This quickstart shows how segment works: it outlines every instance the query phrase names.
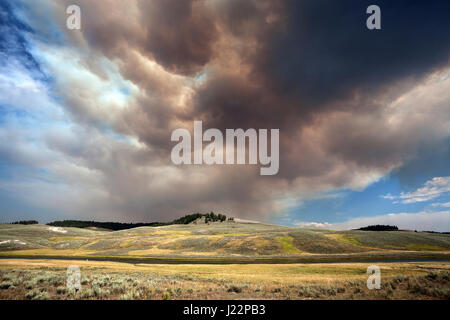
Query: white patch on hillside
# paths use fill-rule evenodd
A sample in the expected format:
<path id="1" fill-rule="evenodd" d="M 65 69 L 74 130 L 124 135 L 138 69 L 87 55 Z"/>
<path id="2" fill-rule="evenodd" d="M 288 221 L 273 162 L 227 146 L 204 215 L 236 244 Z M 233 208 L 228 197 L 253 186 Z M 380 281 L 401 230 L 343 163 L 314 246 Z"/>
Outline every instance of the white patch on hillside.
<path id="1" fill-rule="evenodd" d="M 50 227 L 48 228 L 50 231 L 62 233 L 67 233 L 67 230 L 62 229 L 64 228 L 56 227 Z"/>
<path id="2" fill-rule="evenodd" d="M 9 243 L 15 244 L 26 245 L 26 243 L 22 241 L 18 240 L 4 240 L 6 241 L 2 241 L 1 240 L 0 245 L 7 244 L 11 244 Z"/>
<path id="3" fill-rule="evenodd" d="M 248 223 L 261 224 L 261 222 L 252 220 L 241 219 L 239 218 L 234 218 L 234 221 L 240 223 Z"/>

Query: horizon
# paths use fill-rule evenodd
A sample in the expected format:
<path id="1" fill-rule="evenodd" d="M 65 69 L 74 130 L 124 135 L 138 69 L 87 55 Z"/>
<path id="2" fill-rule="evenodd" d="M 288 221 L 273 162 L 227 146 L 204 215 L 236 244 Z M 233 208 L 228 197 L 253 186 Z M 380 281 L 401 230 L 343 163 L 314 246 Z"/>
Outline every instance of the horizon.
<path id="1" fill-rule="evenodd" d="M 440 231 L 420 229 L 407 229 L 401 228 L 395 225 L 384 225 L 380 224 L 366 225 L 354 228 L 348 228 L 334 229 L 330 226 L 329 228 L 321 226 L 301 226 L 289 225 L 277 224 L 259 221 L 248 220 L 237 217 L 226 216 L 227 220 L 225 221 L 214 221 L 210 223 L 216 223 L 229 222 L 228 218 L 234 218 L 233 223 L 238 223 L 261 224 L 268 225 L 289 227 L 301 229 L 307 229 L 330 230 L 343 231 L 360 230 L 364 228 L 376 226 L 382 226 L 397 227 L 399 230 L 389 230 L 392 231 L 400 231 L 423 232 L 446 233 L 450 233 L 450 231 Z M 35 220 L 38 225 L 49 225 L 55 222 L 75 221 L 82 222 L 109 223 L 130 224 L 134 225 L 143 224 L 164 223 L 168 223 L 173 222 L 173 220 L 165 221 L 150 221 L 146 222 L 142 221 L 137 221 L 133 222 L 127 221 L 107 221 L 87 220 L 69 219 L 60 220 L 46 221 L 43 222 Z M 21 224 L 18 222 L 28 221 L 32 220 L 27 220 L 19 219 L 19 220 L 8 222 L 0 222 L 0 224 Z M 140 226 L 143 227 L 164 227 L 162 226 Z M 191 215 L 190 214 L 182 216 L 182 217 Z M 116 229 L 111 231 L 117 231 Z M 373 231 L 371 230 L 365 230 L 368 231 Z"/>

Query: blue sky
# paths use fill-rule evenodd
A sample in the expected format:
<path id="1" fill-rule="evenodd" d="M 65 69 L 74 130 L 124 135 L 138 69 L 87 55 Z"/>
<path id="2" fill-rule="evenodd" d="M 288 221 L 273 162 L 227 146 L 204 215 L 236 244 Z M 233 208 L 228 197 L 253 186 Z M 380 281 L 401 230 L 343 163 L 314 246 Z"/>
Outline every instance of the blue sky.
<path id="1" fill-rule="evenodd" d="M 438 149 L 434 150 L 425 146 L 423 150 L 419 151 L 416 156 L 404 165 L 383 176 L 380 180 L 371 184 L 361 191 L 339 190 L 327 197 L 308 201 L 300 206 L 292 208 L 288 217 L 273 219 L 273 223 L 281 223 L 292 224 L 292 221 L 307 221 L 311 217 L 315 217 L 314 222 L 323 223 L 342 223 L 361 216 L 370 217 L 382 216 L 388 213 L 398 213 L 407 212 L 411 213 L 430 212 L 439 212 L 449 210 L 450 206 L 450 192 L 446 191 L 439 192 L 435 198 L 429 200 L 406 203 L 397 200 L 387 199 L 383 196 L 390 195 L 397 196 L 402 193 L 409 193 L 413 192 L 435 177 L 450 177 L 450 144 L 448 140 Z"/>
<path id="2" fill-rule="evenodd" d="M 405 203 L 385 198 L 382 196 L 391 195 L 398 195 L 406 192 L 415 190 L 413 185 L 403 186 L 397 177 L 388 175 L 379 181 L 372 184 L 363 190 L 359 191 L 343 190 L 334 196 L 330 196 L 323 199 L 311 200 L 300 206 L 292 209 L 288 217 L 284 219 L 274 220 L 275 223 L 295 224 L 298 221 L 309 221 L 310 217 L 315 217 L 314 222 L 321 223 L 342 223 L 360 217 L 374 217 L 383 216 L 387 213 L 402 213 L 439 212 L 447 210 L 450 206 L 450 193 L 445 191 L 435 198 L 429 201 Z M 308 226 L 308 223 L 297 223 L 298 225 Z"/>
<path id="3" fill-rule="evenodd" d="M 377 33 L 368 33 L 364 26 L 364 3 L 356 6 L 332 4 L 324 11 L 311 1 L 285 2 L 284 8 L 249 1 L 244 15 L 237 17 L 231 14 L 242 3 L 226 4 L 218 0 L 209 6 L 190 6 L 189 2 L 166 5 L 155 2 L 144 7 L 133 1 L 108 8 L 103 4 L 79 0 L 83 21 L 81 30 L 68 30 L 65 25 L 67 1 L 0 1 L 0 221 L 31 219 L 47 222 L 57 219 L 89 219 L 131 222 L 167 221 L 188 213 L 214 211 L 245 219 L 305 227 L 352 228 L 374 223 L 394 224 L 407 229 L 450 231 L 450 76 L 448 37 L 449 25 L 444 3 L 434 2 L 419 8 L 381 1 L 387 28 Z M 171 132 L 178 127 L 191 128 L 194 120 L 203 120 L 205 127 L 226 128 L 280 128 L 280 173 L 273 177 L 261 177 L 253 166 L 175 166 L 170 162 Z M 413 18 L 423 14 L 429 19 L 407 29 L 393 13 L 403 13 Z M 330 28 L 337 22 L 342 28 Z M 114 12 L 124 12 L 119 18 Z"/>

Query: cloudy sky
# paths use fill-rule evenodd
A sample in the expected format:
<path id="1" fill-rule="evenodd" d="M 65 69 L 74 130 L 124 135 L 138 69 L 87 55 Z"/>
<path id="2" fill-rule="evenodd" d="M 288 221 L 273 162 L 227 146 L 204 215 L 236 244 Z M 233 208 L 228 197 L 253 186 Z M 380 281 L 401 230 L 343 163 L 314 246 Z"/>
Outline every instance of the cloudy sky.
<path id="1" fill-rule="evenodd" d="M 103 0 L 0 0 L 0 220 L 36 219 L 43 223 L 58 219 L 87 219 L 134 222 L 166 221 L 188 213 L 212 211 L 242 218 L 280 224 L 313 227 L 352 228 L 375 223 L 394 224 L 407 229 L 450 231 L 450 3 L 446 1 L 375 1 L 381 8 L 382 30 L 368 30 L 366 8 L 374 1 L 270 0 L 131 0 L 125 1 Z M 203 128 L 280 128 L 280 170 L 276 176 L 259 176 L 259 165 L 174 166 L 171 161 L 171 132 L 178 127 L 192 130 L 194 120 L 203 120 Z M 71 3 L 81 7 L 81 30 L 68 30 L 66 9 Z"/>

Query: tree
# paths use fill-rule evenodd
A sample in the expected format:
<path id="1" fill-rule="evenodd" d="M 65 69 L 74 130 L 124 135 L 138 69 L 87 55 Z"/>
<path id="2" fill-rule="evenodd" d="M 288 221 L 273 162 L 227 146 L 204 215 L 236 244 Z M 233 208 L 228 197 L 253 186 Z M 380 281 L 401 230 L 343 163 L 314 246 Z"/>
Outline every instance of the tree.
<path id="1" fill-rule="evenodd" d="M 398 227 L 397 226 L 383 225 L 371 225 L 369 226 L 360 228 L 357 230 L 370 231 L 398 231 Z"/>

